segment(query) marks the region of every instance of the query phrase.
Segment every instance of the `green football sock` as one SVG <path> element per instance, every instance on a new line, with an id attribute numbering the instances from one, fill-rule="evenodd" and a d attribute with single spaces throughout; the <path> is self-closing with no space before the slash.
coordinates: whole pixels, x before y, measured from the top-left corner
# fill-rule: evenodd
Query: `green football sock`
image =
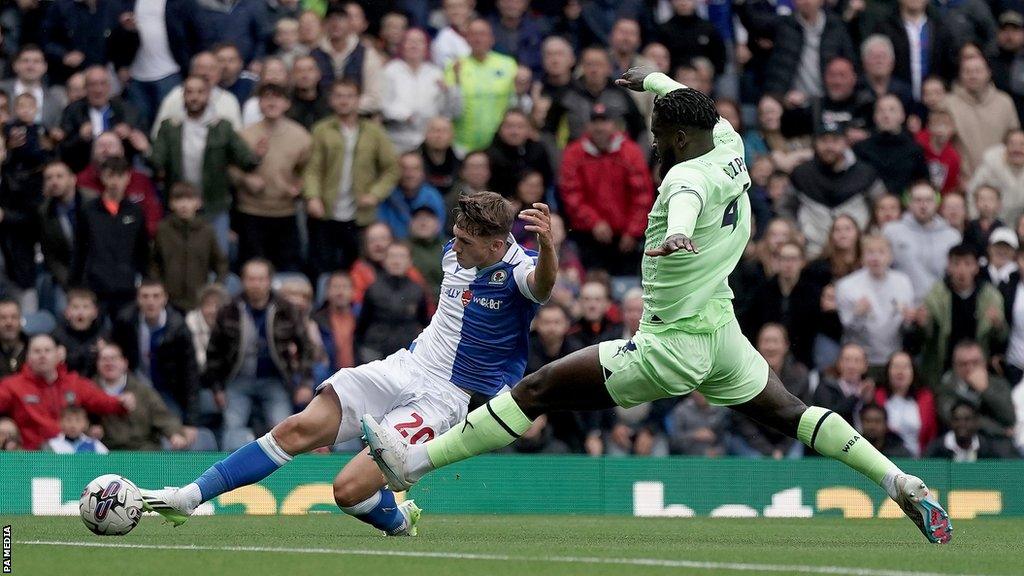
<path id="1" fill-rule="evenodd" d="M 900 470 L 889 459 L 882 454 L 841 417 L 833 412 L 822 407 L 812 406 L 807 409 L 802 416 L 798 428 L 798 438 L 805 444 L 823 455 L 839 460 L 867 477 L 889 491 L 891 487 L 887 485 L 892 472 Z"/>
<path id="2" fill-rule="evenodd" d="M 435 469 L 487 452 L 506 446 L 514 441 L 531 426 L 532 422 L 519 407 L 508 391 L 492 399 L 469 414 L 464 422 L 458 424 L 434 440 L 425 444 L 431 465 Z"/>

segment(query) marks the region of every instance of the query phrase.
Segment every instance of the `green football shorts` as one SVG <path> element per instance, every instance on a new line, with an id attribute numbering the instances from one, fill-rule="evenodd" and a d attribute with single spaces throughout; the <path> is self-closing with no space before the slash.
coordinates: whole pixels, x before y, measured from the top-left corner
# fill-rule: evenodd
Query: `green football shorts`
<path id="1" fill-rule="evenodd" d="M 668 331 L 655 334 L 638 333 L 630 340 L 616 340 L 599 343 L 599 356 L 605 375 L 607 390 L 618 405 L 626 408 L 662 398 L 680 396 L 699 390 L 711 404 L 725 406 L 740 404 L 750 400 L 766 387 L 768 375 L 768 364 L 741 332 L 737 320 L 733 320 L 710 333 L 691 333 L 679 331 Z"/>

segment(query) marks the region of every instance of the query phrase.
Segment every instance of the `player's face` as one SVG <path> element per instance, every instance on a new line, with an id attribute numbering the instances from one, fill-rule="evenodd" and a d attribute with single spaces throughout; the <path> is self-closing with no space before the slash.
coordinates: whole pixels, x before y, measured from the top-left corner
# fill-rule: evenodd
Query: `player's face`
<path id="1" fill-rule="evenodd" d="M 457 254 L 457 262 L 461 268 L 475 268 L 492 260 L 496 254 L 494 238 L 471 235 L 456 225 L 453 229 L 454 241 L 452 249 Z"/>

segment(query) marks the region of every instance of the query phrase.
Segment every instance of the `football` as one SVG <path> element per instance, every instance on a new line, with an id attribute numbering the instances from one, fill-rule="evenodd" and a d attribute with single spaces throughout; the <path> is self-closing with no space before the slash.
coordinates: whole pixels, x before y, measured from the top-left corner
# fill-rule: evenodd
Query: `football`
<path id="1" fill-rule="evenodd" d="M 83 490 L 80 500 L 80 515 L 83 522 L 89 530 L 98 535 L 126 535 L 139 523 L 143 509 L 143 503 L 140 491 L 132 482 L 116 474 L 105 474 L 91 481 Z"/>

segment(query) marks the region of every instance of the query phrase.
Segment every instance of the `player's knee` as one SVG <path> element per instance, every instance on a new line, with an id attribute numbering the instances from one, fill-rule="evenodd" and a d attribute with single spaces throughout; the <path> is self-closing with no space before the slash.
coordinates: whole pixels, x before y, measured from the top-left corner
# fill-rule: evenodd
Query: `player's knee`
<path id="1" fill-rule="evenodd" d="M 272 431 L 274 438 L 282 449 L 289 454 L 294 455 L 308 451 L 315 434 L 315 430 L 300 412 L 290 416 L 278 424 Z"/>
<path id="2" fill-rule="evenodd" d="M 546 366 L 525 377 L 513 390 L 512 394 L 517 403 L 524 413 L 533 418 L 548 411 L 545 400 L 547 392 L 546 375 L 550 369 Z"/>
<path id="3" fill-rule="evenodd" d="M 333 493 L 334 499 L 338 507 L 343 509 L 357 505 L 365 499 L 365 495 L 361 494 L 356 483 L 350 481 L 340 476 L 334 480 L 333 487 Z"/>

